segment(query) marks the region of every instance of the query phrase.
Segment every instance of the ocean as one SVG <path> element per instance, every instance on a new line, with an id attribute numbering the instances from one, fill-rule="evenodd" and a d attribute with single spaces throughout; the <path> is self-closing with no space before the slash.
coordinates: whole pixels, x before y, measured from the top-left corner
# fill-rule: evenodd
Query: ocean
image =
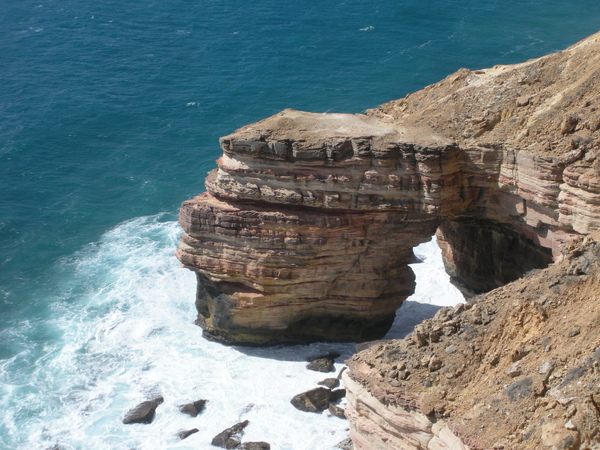
<path id="1" fill-rule="evenodd" d="M 329 449 L 347 436 L 347 422 L 327 414 L 300 413 L 288 403 L 293 395 L 315 386 L 324 374 L 305 371 L 306 357 L 338 350 L 338 372 L 353 351 L 354 344 L 320 344 L 262 349 L 229 348 L 204 340 L 194 322 L 195 277 L 179 266 L 173 255 L 181 231 L 176 222 L 179 203 L 203 191 L 203 179 L 220 153 L 218 137 L 287 108 L 321 112 L 358 113 L 426 86 L 462 67 L 474 69 L 519 62 L 563 49 L 598 30 L 600 3 L 590 0 L 573 3 L 555 0 L 322 1 L 151 1 L 0 0 L 0 140 L 0 449 L 34 449 L 209 448 L 213 435 L 241 420 L 250 420 L 244 440 L 268 441 L 274 449 Z M 418 276 L 417 293 L 404 304 L 389 337 L 400 337 L 439 307 L 461 301 L 444 276 L 437 247 L 433 241 L 416 250 L 424 262 L 413 266 Z M 151 425 L 122 425 L 123 412 L 155 394 L 166 398 Z M 180 414 L 176 406 L 200 398 L 209 399 L 206 411 L 195 419 Z M 201 431 L 182 441 L 176 436 L 177 431 L 197 427 Z"/>

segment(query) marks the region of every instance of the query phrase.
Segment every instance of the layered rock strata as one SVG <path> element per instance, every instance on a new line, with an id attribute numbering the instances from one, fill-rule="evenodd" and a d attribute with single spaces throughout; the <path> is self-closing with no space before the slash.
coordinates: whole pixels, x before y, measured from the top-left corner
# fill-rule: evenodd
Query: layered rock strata
<path id="1" fill-rule="evenodd" d="M 600 226 L 600 188 L 597 155 L 600 120 L 598 105 L 599 36 L 594 36 L 563 52 L 518 65 L 475 71 L 462 70 L 435 85 L 361 115 L 317 114 L 287 110 L 220 139 L 223 155 L 206 182 L 207 192 L 183 204 L 179 220 L 185 232 L 176 256 L 198 276 L 198 321 L 208 337 L 225 342 L 257 345 L 325 340 L 367 340 L 384 335 L 402 301 L 412 292 L 414 283 L 409 264 L 414 246 L 429 239 L 438 227 L 448 269 L 466 292 L 475 293 L 496 287 L 561 257 L 561 245 L 575 236 L 588 233 Z M 492 240 L 488 252 L 473 251 L 473 246 Z"/>
<path id="2" fill-rule="evenodd" d="M 405 339 L 375 343 L 347 361 L 348 368 L 342 376 L 347 395 L 346 415 L 350 421 L 350 432 L 355 450 L 436 449 L 598 449 L 600 441 L 600 233 L 596 232 L 584 239 L 566 244 L 564 261 L 478 297 L 475 302 L 440 309 L 433 318 L 420 323 Z"/>

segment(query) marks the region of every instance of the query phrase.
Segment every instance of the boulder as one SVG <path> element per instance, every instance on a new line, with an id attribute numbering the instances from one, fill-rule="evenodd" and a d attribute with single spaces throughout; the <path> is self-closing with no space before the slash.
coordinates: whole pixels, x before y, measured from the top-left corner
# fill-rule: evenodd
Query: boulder
<path id="1" fill-rule="evenodd" d="M 346 396 L 346 390 L 344 389 L 337 389 L 332 391 L 330 401 L 332 402 L 336 402 Z"/>
<path id="2" fill-rule="evenodd" d="M 332 403 L 330 403 L 328 409 L 331 414 L 342 419 L 346 419 L 344 412 L 344 409 Z"/>
<path id="3" fill-rule="evenodd" d="M 194 429 L 187 430 L 183 430 L 178 433 L 178 437 L 182 440 L 185 439 L 191 435 L 196 433 L 200 431 L 196 428 L 192 428 Z"/>
<path id="4" fill-rule="evenodd" d="M 203 411 L 208 400 L 201 399 L 196 401 L 186 404 L 179 406 L 179 410 L 183 413 L 187 414 L 193 417 L 195 417 Z"/>
<path id="5" fill-rule="evenodd" d="M 123 424 L 128 424 L 139 423 L 148 424 L 152 422 L 154 418 L 156 409 L 164 401 L 163 397 L 159 397 L 152 400 L 143 402 L 127 412 L 122 420 Z"/>
<path id="6" fill-rule="evenodd" d="M 330 389 L 334 389 L 334 388 L 338 387 L 340 382 L 338 378 L 327 378 L 317 383 Z"/>
<path id="7" fill-rule="evenodd" d="M 337 444 L 336 445 L 335 447 L 344 450 L 352 450 L 353 448 L 353 444 L 351 438 L 347 438 Z"/>
<path id="8" fill-rule="evenodd" d="M 249 420 L 244 421 L 236 424 L 231 427 L 226 429 L 213 438 L 211 444 L 215 446 L 227 449 L 236 449 L 240 448 L 241 442 L 245 427 L 249 424 Z"/>
<path id="9" fill-rule="evenodd" d="M 311 412 L 322 412 L 328 408 L 331 397 L 332 391 L 323 387 L 319 387 L 294 396 L 291 402 L 294 407 L 302 411 Z"/>
<path id="10" fill-rule="evenodd" d="M 241 450 L 270 450 L 270 444 L 269 444 L 265 442 L 248 442 L 241 444 L 242 445 L 238 448 Z"/>
<path id="11" fill-rule="evenodd" d="M 337 353 L 329 353 L 329 354 L 317 356 L 309 360 L 309 364 L 307 365 L 307 369 L 320 372 L 330 372 L 335 371 L 334 364 L 336 358 L 341 355 Z"/>

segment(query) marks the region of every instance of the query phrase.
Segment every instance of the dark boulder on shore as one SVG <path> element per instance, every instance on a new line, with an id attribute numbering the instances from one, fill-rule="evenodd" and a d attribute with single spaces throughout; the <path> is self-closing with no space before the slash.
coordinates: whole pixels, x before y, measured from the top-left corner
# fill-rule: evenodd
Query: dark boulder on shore
<path id="1" fill-rule="evenodd" d="M 353 448 L 353 443 L 351 439 L 350 438 L 346 438 L 335 446 L 337 448 L 344 450 L 352 450 Z"/>
<path id="2" fill-rule="evenodd" d="M 307 369 L 320 372 L 326 372 L 324 373 L 335 371 L 334 365 L 335 359 L 341 355 L 338 353 L 328 353 L 330 354 L 322 355 L 318 356 L 311 359 L 307 365 Z"/>
<path id="3" fill-rule="evenodd" d="M 344 409 L 338 406 L 333 403 L 330 403 L 328 407 L 329 411 L 332 415 L 342 419 L 346 419 Z"/>
<path id="4" fill-rule="evenodd" d="M 343 398 L 345 398 L 346 394 L 346 390 L 344 389 L 337 389 L 332 391 L 330 401 L 332 402 L 336 402 Z"/>
<path id="5" fill-rule="evenodd" d="M 179 406 L 179 410 L 183 413 L 187 414 L 193 417 L 195 417 L 203 411 L 208 400 L 201 399 L 196 401 L 186 404 Z"/>
<path id="6" fill-rule="evenodd" d="M 319 387 L 299 394 L 292 398 L 291 403 L 294 407 L 302 411 L 311 412 L 320 412 L 328 409 L 329 404 L 331 397 L 331 390 L 323 387 Z"/>
<path id="7" fill-rule="evenodd" d="M 191 435 L 196 433 L 200 431 L 196 428 L 192 428 L 194 429 L 187 430 L 183 430 L 177 433 L 178 437 L 182 440 L 185 439 Z"/>
<path id="8" fill-rule="evenodd" d="M 246 420 L 226 429 L 213 438 L 211 445 L 227 449 L 237 449 L 241 447 L 241 442 L 245 427 L 250 423 Z"/>
<path id="9" fill-rule="evenodd" d="M 240 450 L 270 450 L 270 444 L 269 444 L 265 442 L 247 442 L 242 444 L 237 448 Z"/>
<path id="10" fill-rule="evenodd" d="M 122 420 L 123 424 L 128 424 L 139 423 L 148 424 L 152 422 L 154 418 L 156 409 L 164 401 L 163 397 L 159 397 L 152 400 L 142 402 L 134 408 L 127 412 L 125 416 Z"/>
<path id="11" fill-rule="evenodd" d="M 340 382 L 341 381 L 337 378 L 327 378 L 317 383 L 320 385 L 330 389 L 333 389 L 339 386 Z"/>

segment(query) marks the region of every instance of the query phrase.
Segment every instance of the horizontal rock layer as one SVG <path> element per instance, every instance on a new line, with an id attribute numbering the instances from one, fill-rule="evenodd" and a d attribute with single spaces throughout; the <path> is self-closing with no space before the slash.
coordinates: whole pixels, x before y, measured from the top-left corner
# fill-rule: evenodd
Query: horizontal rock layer
<path id="1" fill-rule="evenodd" d="M 342 376 L 347 393 L 348 402 L 345 413 L 350 422 L 353 445 L 354 450 L 389 449 L 417 450 L 428 449 L 467 450 L 468 448 L 451 430 L 443 420 L 433 420 L 414 407 L 386 404 L 374 396 L 364 387 L 345 372 Z M 363 364 L 362 371 L 373 372 L 367 366 Z"/>
<path id="2" fill-rule="evenodd" d="M 208 337 L 225 342 L 257 345 L 315 340 L 364 340 L 383 336 L 401 302 L 413 291 L 414 279 L 408 266 L 414 246 L 429 239 L 439 226 L 448 270 L 466 292 L 477 293 L 500 285 L 533 268 L 542 267 L 552 258 L 560 260 L 563 242 L 600 226 L 600 187 L 597 154 L 600 120 L 596 121 L 598 49 L 597 35 L 568 50 L 526 63 L 472 72 L 463 70 L 424 90 L 361 115 L 318 114 L 287 110 L 221 138 L 222 156 L 206 181 L 207 192 L 183 204 L 179 220 L 185 232 L 176 256 L 198 276 L 198 321 Z M 472 251 L 482 244 L 495 253 Z M 565 74 L 576 70 L 578 82 Z"/>
<path id="3" fill-rule="evenodd" d="M 386 332 L 402 299 L 411 294 L 414 287 L 414 276 L 406 264 L 412 260 L 412 247 L 423 241 L 423 230 L 428 229 L 428 237 L 435 231 L 435 223 L 408 223 L 402 220 L 404 215 L 396 212 L 335 213 L 316 210 L 289 209 L 280 211 L 271 207 L 221 201 L 206 193 L 182 205 L 180 221 L 186 231 L 177 254 L 183 265 L 198 271 L 197 307 L 200 321 L 208 337 L 229 343 L 235 333 L 234 341 L 255 344 L 304 342 L 317 339 L 367 340 L 375 338 Z"/>

